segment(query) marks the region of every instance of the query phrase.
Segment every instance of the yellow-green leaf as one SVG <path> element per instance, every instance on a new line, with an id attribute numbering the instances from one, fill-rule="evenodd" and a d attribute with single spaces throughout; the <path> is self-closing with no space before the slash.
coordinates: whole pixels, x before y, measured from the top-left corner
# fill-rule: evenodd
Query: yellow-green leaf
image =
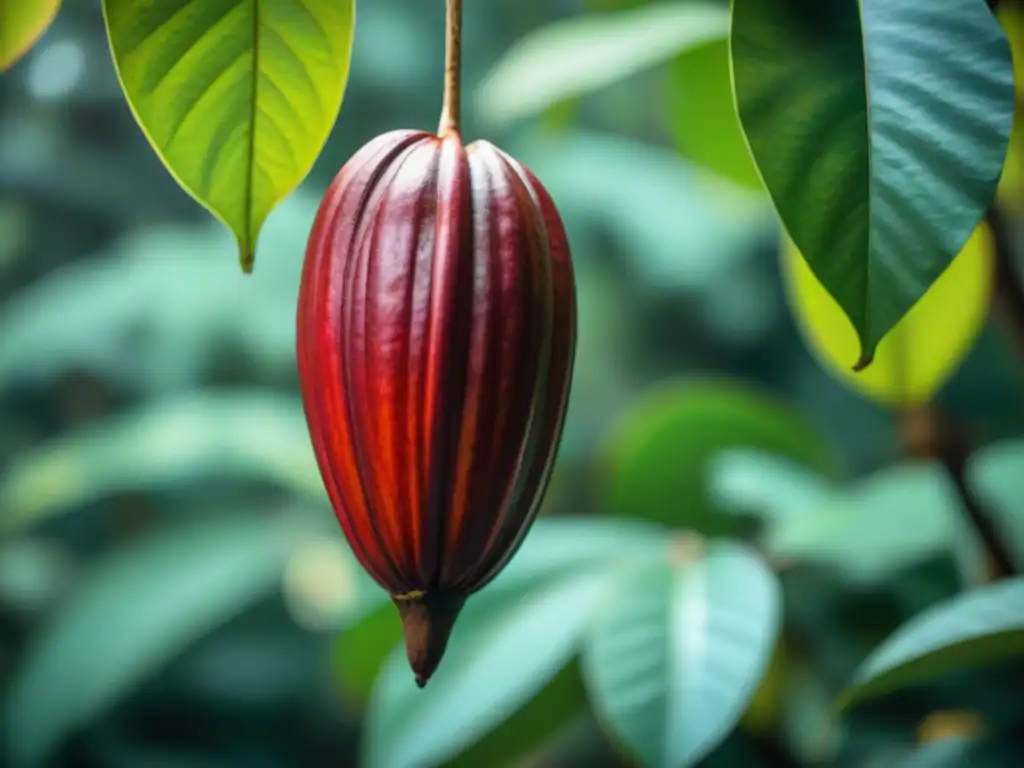
<path id="1" fill-rule="evenodd" d="M 61 4 L 61 0 L 0 0 L 0 73 L 8 70 L 16 63 L 31 49 L 47 30 L 56 16 Z"/>
<path id="2" fill-rule="evenodd" d="M 108 34 L 121 85 L 139 125 L 174 178 L 195 199 L 220 219 L 237 237 L 243 271 L 251 271 L 260 230 L 271 209 L 306 177 L 334 125 L 347 82 L 354 29 L 354 0 L 166 0 L 102 0 Z"/>
<path id="3" fill-rule="evenodd" d="M 880 342 L 872 365 L 856 373 L 851 366 L 861 352 L 856 331 L 838 304 L 815 277 L 804 258 L 787 237 L 782 244 L 782 266 L 792 310 L 812 351 L 825 367 L 854 389 L 881 404 L 899 408 L 911 407 L 928 401 L 954 373 L 982 330 L 989 308 L 993 282 L 992 237 L 985 223 L 978 227 L 961 252 L 927 292 Z"/>

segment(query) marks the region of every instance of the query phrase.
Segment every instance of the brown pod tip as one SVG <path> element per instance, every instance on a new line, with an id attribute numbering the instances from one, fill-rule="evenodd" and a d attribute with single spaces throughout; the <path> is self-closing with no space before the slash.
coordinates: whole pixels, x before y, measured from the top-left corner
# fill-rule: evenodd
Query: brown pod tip
<path id="1" fill-rule="evenodd" d="M 416 686 L 423 688 L 437 668 L 445 652 L 452 629 L 465 601 L 465 597 L 441 592 L 416 592 L 405 595 L 392 597 L 397 607 L 402 620 L 408 659 L 415 676 Z"/>

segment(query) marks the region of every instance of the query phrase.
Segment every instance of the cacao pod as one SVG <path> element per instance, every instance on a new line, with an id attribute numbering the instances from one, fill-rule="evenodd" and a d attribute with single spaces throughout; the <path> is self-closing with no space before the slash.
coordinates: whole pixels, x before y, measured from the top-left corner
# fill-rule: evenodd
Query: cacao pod
<path id="1" fill-rule="evenodd" d="M 393 598 L 402 619 L 410 665 L 421 688 L 437 668 L 456 618 L 467 597 L 490 582 L 515 553 L 537 513 L 552 468 L 562 430 L 571 381 L 576 339 L 576 302 L 573 269 L 562 221 L 548 193 L 527 169 L 486 141 L 464 146 L 456 130 L 437 135 L 405 130 L 386 133 L 364 146 L 342 168 L 323 199 L 310 236 L 303 271 L 297 322 L 297 353 L 302 399 L 320 472 L 344 534 L 361 565 Z"/>

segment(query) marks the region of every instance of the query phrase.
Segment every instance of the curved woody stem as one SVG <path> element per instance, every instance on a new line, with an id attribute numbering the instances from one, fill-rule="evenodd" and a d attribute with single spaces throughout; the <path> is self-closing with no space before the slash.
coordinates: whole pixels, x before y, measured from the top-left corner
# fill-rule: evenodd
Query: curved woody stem
<path id="1" fill-rule="evenodd" d="M 460 129 L 461 97 L 461 56 L 462 34 L 462 0 L 446 0 L 445 70 L 444 79 L 444 91 L 442 111 L 438 132 L 441 136 L 450 132 L 458 133 Z"/>

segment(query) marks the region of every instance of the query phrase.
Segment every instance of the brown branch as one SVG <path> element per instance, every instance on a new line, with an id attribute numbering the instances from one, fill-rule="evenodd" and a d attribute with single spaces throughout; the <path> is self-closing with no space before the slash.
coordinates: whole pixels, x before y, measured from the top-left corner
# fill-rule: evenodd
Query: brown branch
<path id="1" fill-rule="evenodd" d="M 917 458 L 932 458 L 941 462 L 952 480 L 965 518 L 982 543 L 989 560 L 990 578 L 994 580 L 1017 575 L 1019 570 L 1009 549 L 1005 546 L 989 512 L 970 486 L 967 476 L 966 469 L 971 450 L 969 437 L 961 426 L 942 416 L 931 407 L 905 412 L 903 423 L 903 435 L 908 453 Z"/>
<path id="2" fill-rule="evenodd" d="M 993 298 L 993 309 L 1009 331 L 1018 354 L 1024 364 L 1024 282 L 1014 255 L 1008 224 L 997 206 L 993 205 L 989 210 L 986 218 L 992 234 L 994 246 L 995 274 L 995 294 Z"/>

